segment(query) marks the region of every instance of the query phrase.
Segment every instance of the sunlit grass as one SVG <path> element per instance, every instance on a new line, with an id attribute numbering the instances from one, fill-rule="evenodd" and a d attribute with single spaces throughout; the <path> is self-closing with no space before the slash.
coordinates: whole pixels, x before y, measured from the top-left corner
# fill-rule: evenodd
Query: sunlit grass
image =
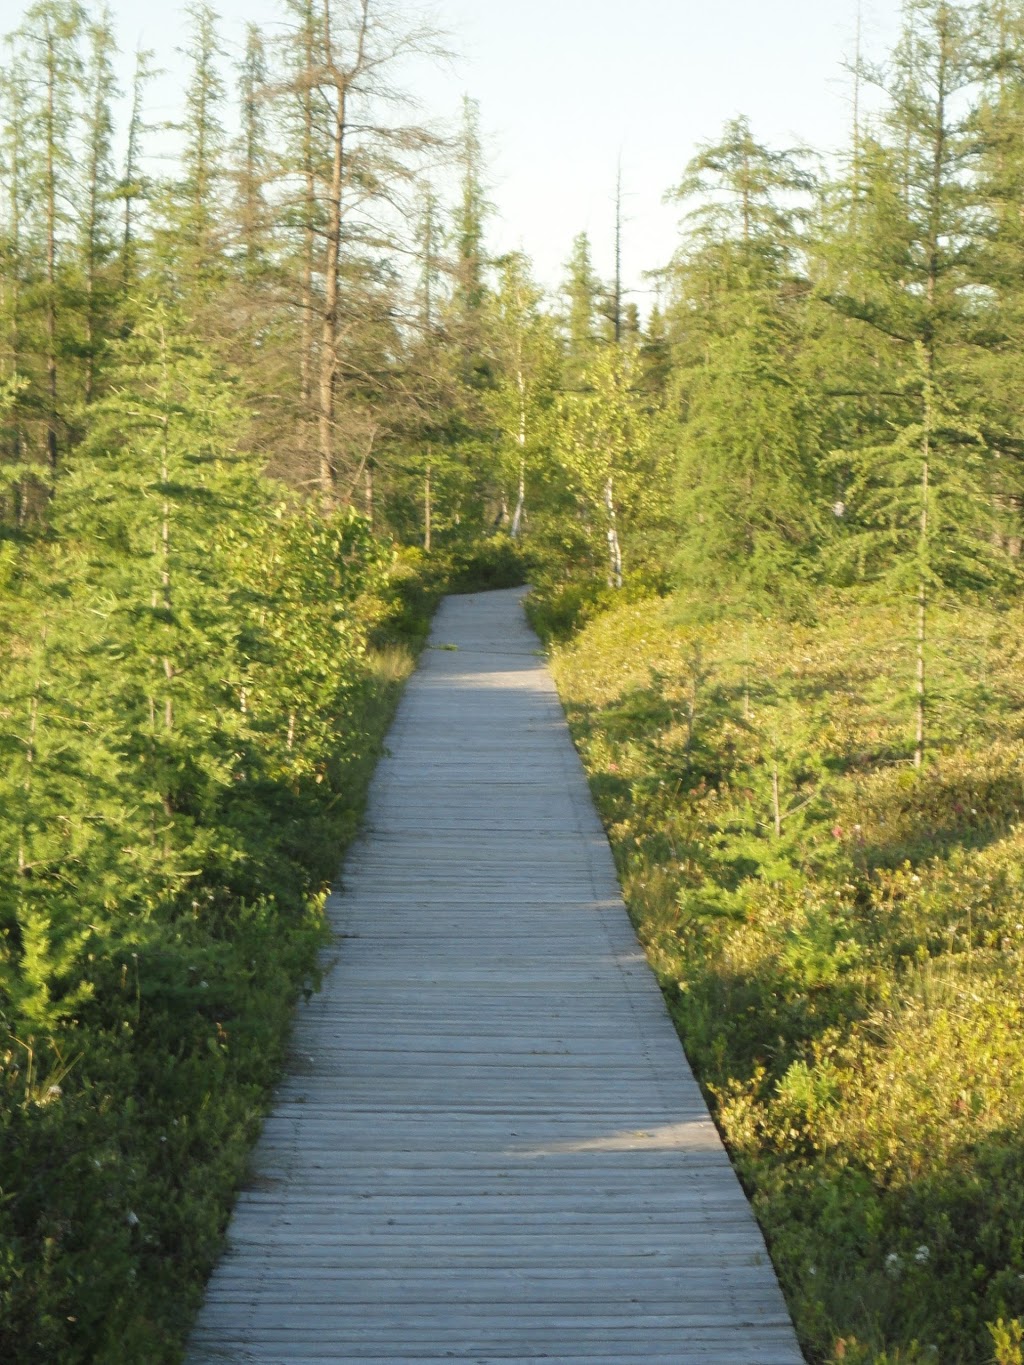
<path id="1" fill-rule="evenodd" d="M 912 767 L 913 663 L 909 614 L 893 605 L 836 599 L 814 624 L 757 621 L 699 624 L 679 601 L 633 602 L 596 618 L 554 657 L 556 676 L 612 842 L 631 913 L 768 1238 L 805 1348 L 813 1360 L 1014 1365 L 1016 1321 L 1024 1309 L 1024 613 L 977 606 L 939 611 L 929 666 L 929 752 L 922 772 Z"/>

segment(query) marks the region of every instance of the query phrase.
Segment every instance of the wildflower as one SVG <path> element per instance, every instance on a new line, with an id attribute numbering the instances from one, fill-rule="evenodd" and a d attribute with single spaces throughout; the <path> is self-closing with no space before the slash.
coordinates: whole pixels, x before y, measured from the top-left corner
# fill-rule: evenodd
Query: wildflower
<path id="1" fill-rule="evenodd" d="M 125 1220 L 129 1227 L 133 1228 L 138 1227 L 140 1221 L 137 1215 L 134 1211 L 129 1211 Z"/>
<path id="2" fill-rule="evenodd" d="M 914 1259 L 917 1264 L 922 1265 L 926 1264 L 930 1258 L 930 1248 L 923 1244 L 918 1246 L 914 1254 Z"/>
<path id="3" fill-rule="evenodd" d="M 899 1278 L 902 1267 L 901 1259 L 898 1253 L 891 1252 L 886 1256 L 884 1265 L 886 1274 L 894 1279 Z"/>
<path id="4" fill-rule="evenodd" d="M 844 837 L 844 832 L 842 827 L 838 824 L 833 827 L 831 833 L 835 839 L 840 840 Z"/>

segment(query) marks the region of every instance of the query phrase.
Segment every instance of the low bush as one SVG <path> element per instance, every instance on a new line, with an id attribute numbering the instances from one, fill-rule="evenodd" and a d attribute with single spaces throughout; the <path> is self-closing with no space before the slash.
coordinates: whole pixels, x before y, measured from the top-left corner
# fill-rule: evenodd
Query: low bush
<path id="1" fill-rule="evenodd" d="M 54 648 L 54 629 L 78 617 L 75 596 L 30 651 L 28 631 L 11 640 L 1 704 L 11 739 L 7 811 L 0 832 L 7 881 L 0 907 L 0 1178 L 0 1358 L 12 1365 L 159 1365 L 178 1361 L 285 1052 L 293 1002 L 316 985 L 325 889 L 354 830 L 398 694 L 426 631 L 439 587 L 421 565 L 404 561 L 389 575 L 382 552 L 350 517 L 330 522 L 296 513 L 264 538 L 259 561 L 247 552 L 236 571 L 233 629 L 254 628 L 243 647 L 197 665 L 180 692 L 172 731 L 157 714 L 158 751 L 145 722 L 124 731 L 102 696 L 126 697 L 147 659 Z M 95 684 L 86 725 L 77 699 Z M 34 745 L 26 772 L 24 736 Z"/>
<path id="2" fill-rule="evenodd" d="M 530 576 L 532 561 L 519 544 L 503 533 L 458 544 L 440 553 L 438 562 L 442 570 L 447 591 L 459 594 L 517 587 L 525 584 Z"/>
<path id="3" fill-rule="evenodd" d="M 676 602 L 625 603 L 594 617 L 575 639 L 554 649 L 554 666 L 573 731 L 613 843 L 627 900 L 683 1040 L 764 1229 L 806 1352 L 813 1361 L 934 1362 L 952 1365 L 1015 1361 L 1024 1309 L 1024 924 L 1024 738 L 1024 616 L 974 605 L 937 613 L 928 761 L 920 771 L 911 766 L 913 650 L 893 609 L 841 598 L 823 605 L 816 623 L 724 619 L 700 624 Z"/>

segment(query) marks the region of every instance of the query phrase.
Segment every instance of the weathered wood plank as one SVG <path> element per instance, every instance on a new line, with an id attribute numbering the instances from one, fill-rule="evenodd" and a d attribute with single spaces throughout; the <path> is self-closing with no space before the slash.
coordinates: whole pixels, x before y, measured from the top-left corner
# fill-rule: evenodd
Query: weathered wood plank
<path id="1" fill-rule="evenodd" d="M 323 992 L 299 1009 L 288 1074 L 267 1123 L 190 1345 L 190 1361 L 320 1365 L 327 1361 L 632 1361 L 678 1365 L 797 1365 L 801 1358 L 761 1237 L 702 1100 L 621 903 L 611 858 L 546 668 L 513 592 L 447 600 L 435 623 L 432 648 L 408 689 L 374 783 L 365 831 L 327 908 L 337 935 Z"/>

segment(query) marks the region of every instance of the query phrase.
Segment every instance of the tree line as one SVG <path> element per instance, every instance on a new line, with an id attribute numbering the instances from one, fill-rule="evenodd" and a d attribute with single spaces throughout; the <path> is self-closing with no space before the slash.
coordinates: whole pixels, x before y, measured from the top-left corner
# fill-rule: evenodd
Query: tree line
<path id="1" fill-rule="evenodd" d="M 115 38 L 108 20 L 66 3 L 36 4 L 13 35 L 3 88 L 2 517 L 9 535 L 47 526 L 55 490 L 82 448 L 141 308 L 169 304 L 234 393 L 242 416 L 237 441 L 269 474 L 321 508 L 354 507 L 385 535 L 420 545 L 501 529 L 545 549 L 571 541 L 571 559 L 614 580 L 653 562 L 689 584 L 771 601 L 828 576 L 912 575 L 917 587 L 995 581 L 1020 551 L 1019 334 L 1021 10 L 1007 0 L 968 5 L 906 0 L 901 42 L 877 69 L 858 59 L 856 82 L 881 89 L 881 112 L 856 118 L 849 146 L 834 165 L 810 151 L 766 148 L 741 116 L 699 149 L 666 197 L 682 206 L 681 243 L 672 261 L 653 271 L 659 301 L 642 325 L 620 282 L 599 280 L 585 233 L 574 241 L 559 295 L 546 300 L 523 253 L 487 254 L 487 175 L 477 105 L 466 99 L 461 130 L 449 137 L 410 118 L 409 62 L 444 59 L 439 36 L 375 5 L 287 0 L 282 36 L 270 40 L 250 25 L 243 57 L 230 69 L 208 6 L 189 10 L 188 70 L 173 173 L 154 179 L 145 148 L 168 133 L 147 126 L 145 108 L 155 55 L 138 53 L 127 127 L 115 139 Z"/>

